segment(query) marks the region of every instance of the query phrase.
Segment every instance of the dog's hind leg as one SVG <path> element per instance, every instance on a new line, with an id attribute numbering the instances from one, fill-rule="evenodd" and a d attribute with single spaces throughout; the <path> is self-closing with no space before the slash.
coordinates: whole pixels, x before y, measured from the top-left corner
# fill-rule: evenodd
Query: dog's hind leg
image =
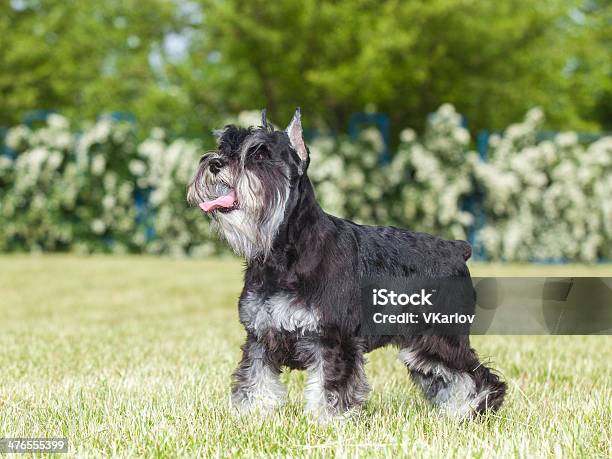
<path id="1" fill-rule="evenodd" d="M 408 368 L 415 383 L 419 386 L 430 401 L 448 415 L 461 419 L 471 418 L 488 411 L 496 411 L 501 406 L 506 390 L 506 385 L 498 376 L 480 362 L 475 352 L 470 346 L 468 336 L 424 336 L 401 339 L 399 358 Z"/>
<path id="2" fill-rule="evenodd" d="M 333 332 L 327 332 L 323 338 L 315 338 L 300 341 L 297 346 L 300 358 L 304 362 L 308 373 L 305 390 L 306 410 L 310 412 L 323 422 L 351 412 L 367 400 L 370 389 L 366 379 L 365 370 L 364 346 L 360 338 L 350 337 L 342 337 L 338 334 Z"/>
<path id="3" fill-rule="evenodd" d="M 280 380 L 281 369 L 279 364 L 272 359 L 268 354 L 264 345 L 257 340 L 250 334 L 242 347 L 243 355 L 242 360 L 233 375 L 232 396 L 232 405 L 240 412 L 258 411 L 265 414 L 284 402 L 286 391 Z"/>

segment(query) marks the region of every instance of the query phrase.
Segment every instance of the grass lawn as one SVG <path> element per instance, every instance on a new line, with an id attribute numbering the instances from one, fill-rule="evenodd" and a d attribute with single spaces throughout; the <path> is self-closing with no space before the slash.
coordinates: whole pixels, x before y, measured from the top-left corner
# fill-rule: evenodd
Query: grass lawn
<path id="1" fill-rule="evenodd" d="M 510 389 L 503 410 L 477 422 L 457 423 L 439 416 L 417 392 L 392 348 L 374 352 L 369 356 L 368 375 L 374 391 L 361 415 L 342 424 L 317 425 L 301 411 L 304 374 L 290 371 L 282 376 L 289 386 L 289 403 L 269 419 L 233 417 L 229 405 L 230 376 L 238 361 L 244 333 L 238 322 L 236 300 L 241 288 L 241 264 L 235 260 L 179 260 L 146 257 L 2 256 L 0 262 L 0 437 L 68 436 L 72 455 L 161 456 L 259 456 L 267 454 L 286 456 L 377 456 L 402 457 L 427 456 L 612 457 L 612 336 L 540 337 L 488 336 L 472 338 L 481 356 L 492 363 L 507 379 Z M 612 267 L 539 266 L 535 267 L 472 265 L 473 275 L 612 275 Z"/>

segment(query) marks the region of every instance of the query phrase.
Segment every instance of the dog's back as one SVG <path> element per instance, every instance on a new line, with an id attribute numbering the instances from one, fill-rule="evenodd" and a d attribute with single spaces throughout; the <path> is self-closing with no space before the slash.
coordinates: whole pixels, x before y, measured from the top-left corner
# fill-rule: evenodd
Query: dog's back
<path id="1" fill-rule="evenodd" d="M 329 215 L 342 237 L 358 241 L 360 257 L 359 261 L 363 270 L 361 275 L 381 274 L 411 276 L 429 276 L 446 277 L 469 276 L 469 271 L 466 264 L 472 253 L 470 243 L 460 240 L 446 240 L 429 234 L 393 227 L 387 227 L 363 225 Z"/>

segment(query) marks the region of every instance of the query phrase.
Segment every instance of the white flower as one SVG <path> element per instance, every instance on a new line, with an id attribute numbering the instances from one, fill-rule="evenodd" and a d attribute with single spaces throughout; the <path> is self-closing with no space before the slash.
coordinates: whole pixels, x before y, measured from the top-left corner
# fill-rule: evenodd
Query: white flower
<path id="1" fill-rule="evenodd" d="M 495 133 L 490 135 L 488 140 L 489 146 L 493 148 L 494 149 L 498 147 L 501 141 L 501 136 L 498 134 Z"/>
<path id="2" fill-rule="evenodd" d="M 152 128 L 150 133 L 150 137 L 155 140 L 163 140 L 165 137 L 165 131 L 161 128 L 157 127 L 153 127 L 155 128 Z"/>
<path id="3" fill-rule="evenodd" d="M 109 210 L 113 208 L 116 204 L 116 199 L 111 195 L 105 195 L 102 201 L 102 204 L 105 209 Z"/>
<path id="4" fill-rule="evenodd" d="M 558 134 L 555 138 L 555 142 L 562 148 L 567 148 L 572 146 L 578 143 L 578 135 L 574 132 L 567 132 Z"/>
<path id="5" fill-rule="evenodd" d="M 97 175 L 102 175 L 104 173 L 106 166 L 106 161 L 103 155 L 101 154 L 96 154 L 92 159 L 91 166 L 91 170 L 92 174 Z"/>
<path id="6" fill-rule="evenodd" d="M 455 139 L 456 140 L 461 144 L 465 145 L 469 143 L 470 139 L 470 137 L 469 133 L 467 129 L 460 127 L 458 127 L 453 130 L 453 135 Z"/>
<path id="7" fill-rule="evenodd" d="M 375 152 L 381 152 L 384 146 L 383 139 L 381 134 L 379 130 L 375 128 L 369 128 L 364 130 L 360 133 L 361 139 L 371 143 L 372 147 Z"/>
<path id="8" fill-rule="evenodd" d="M 91 228 L 94 233 L 99 235 L 104 233 L 106 229 L 106 225 L 102 220 L 98 219 L 94 219 L 91 223 Z"/>
<path id="9" fill-rule="evenodd" d="M 511 125 L 506 129 L 505 134 L 508 138 L 512 139 L 516 139 L 522 137 L 527 134 L 528 130 L 526 129 L 525 125 L 521 124 L 514 124 L 512 125 Z"/>
<path id="10" fill-rule="evenodd" d="M 51 169 L 57 169 L 61 165 L 63 158 L 62 154 L 57 151 L 53 151 L 49 156 L 47 162 Z"/>
<path id="11" fill-rule="evenodd" d="M 450 104 L 446 103 L 439 107 L 439 108 L 436 114 L 437 115 L 441 117 L 447 117 L 445 118 L 451 117 L 456 113 L 455 108 Z"/>
<path id="12" fill-rule="evenodd" d="M 131 173 L 136 176 L 140 176 L 145 173 L 146 169 L 146 165 L 143 161 L 137 160 L 131 160 L 129 163 L 128 167 Z"/>
<path id="13" fill-rule="evenodd" d="M 67 118 L 59 114 L 54 114 L 49 115 L 46 120 L 49 127 L 58 130 L 65 130 L 69 129 L 69 122 Z"/>
<path id="14" fill-rule="evenodd" d="M 405 143 L 410 143 L 416 140 L 416 134 L 414 130 L 409 128 L 401 131 L 400 136 L 400 140 Z"/>
<path id="15" fill-rule="evenodd" d="M 19 149 L 22 145 L 26 143 L 28 138 L 31 136 L 32 132 L 29 128 L 23 125 L 20 125 L 13 128 L 9 129 L 6 135 L 5 140 L 6 145 L 10 148 L 15 150 Z"/>
<path id="16" fill-rule="evenodd" d="M 106 118 L 102 118 L 95 124 L 91 132 L 94 139 L 98 142 L 102 142 L 112 133 L 113 124 L 111 120 Z"/>
<path id="17" fill-rule="evenodd" d="M 526 122 L 533 124 L 540 124 L 544 119 L 544 114 L 543 110 L 539 107 L 534 107 L 528 111 L 525 118 L 526 118 Z"/>
<path id="18" fill-rule="evenodd" d="M 67 132 L 58 132 L 55 137 L 54 143 L 57 149 L 66 150 L 70 149 L 73 143 L 73 138 L 71 134 Z"/>

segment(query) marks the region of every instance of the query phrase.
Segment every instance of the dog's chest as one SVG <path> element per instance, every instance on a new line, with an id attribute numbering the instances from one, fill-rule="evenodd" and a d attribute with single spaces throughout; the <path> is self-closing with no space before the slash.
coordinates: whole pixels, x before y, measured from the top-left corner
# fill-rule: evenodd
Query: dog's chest
<path id="1" fill-rule="evenodd" d="M 319 328 L 319 320 L 315 310 L 293 295 L 282 293 L 267 296 L 249 291 L 240 302 L 240 320 L 246 328 L 260 337 L 269 331 L 286 332 L 316 332 Z"/>

